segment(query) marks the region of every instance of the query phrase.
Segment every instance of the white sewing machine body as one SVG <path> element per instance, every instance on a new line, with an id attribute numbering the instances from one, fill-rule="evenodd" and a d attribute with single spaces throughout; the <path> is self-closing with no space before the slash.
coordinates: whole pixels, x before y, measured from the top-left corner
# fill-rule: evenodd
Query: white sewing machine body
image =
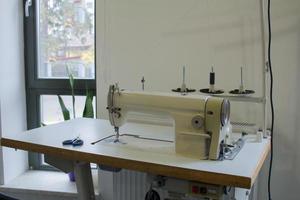
<path id="1" fill-rule="evenodd" d="M 175 133 L 175 147 L 176 153 L 189 157 L 194 157 L 200 159 L 210 159 L 215 160 L 219 158 L 221 143 L 225 143 L 231 132 L 229 120 L 230 110 L 230 105 L 228 100 L 221 98 L 217 98 L 198 95 L 184 95 L 173 93 L 140 92 L 121 90 L 119 90 L 117 86 L 111 85 L 108 94 L 108 102 L 109 118 L 111 125 L 118 129 L 125 123 L 129 112 L 139 112 L 159 114 L 160 113 L 168 113 L 174 119 Z"/>

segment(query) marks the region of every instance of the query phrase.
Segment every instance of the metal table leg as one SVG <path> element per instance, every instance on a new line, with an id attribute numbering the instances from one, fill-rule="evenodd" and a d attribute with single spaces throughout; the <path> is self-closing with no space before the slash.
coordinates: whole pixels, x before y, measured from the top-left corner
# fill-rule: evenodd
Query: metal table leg
<path id="1" fill-rule="evenodd" d="M 90 163 L 78 162 L 76 162 L 59 158 L 53 156 L 45 155 L 45 162 L 61 170 L 66 173 L 68 173 L 74 171 L 75 175 L 78 197 L 79 200 L 95 200 L 95 196 L 93 183 L 90 165 Z"/>
<path id="2" fill-rule="evenodd" d="M 74 167 L 74 171 L 75 175 L 77 189 L 79 200 L 95 200 L 94 186 L 93 185 L 91 170 L 90 165 L 89 163 L 75 163 Z"/>

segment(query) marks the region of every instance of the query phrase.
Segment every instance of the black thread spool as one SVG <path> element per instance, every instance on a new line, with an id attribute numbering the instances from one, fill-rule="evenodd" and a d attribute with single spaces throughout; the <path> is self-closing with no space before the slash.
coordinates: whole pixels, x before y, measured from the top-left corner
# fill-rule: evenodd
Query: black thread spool
<path id="1" fill-rule="evenodd" d="M 213 69 L 213 68 L 212 66 L 212 70 L 209 75 L 209 81 L 210 87 L 208 88 L 200 89 L 200 92 L 208 94 L 220 94 L 224 93 L 224 91 L 219 89 L 216 90 L 215 87 L 215 73 Z"/>

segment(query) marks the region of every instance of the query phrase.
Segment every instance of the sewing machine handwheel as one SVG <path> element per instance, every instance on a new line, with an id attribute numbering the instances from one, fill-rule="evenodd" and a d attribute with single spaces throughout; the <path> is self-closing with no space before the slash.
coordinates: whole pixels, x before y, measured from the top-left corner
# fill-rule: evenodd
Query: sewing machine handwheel
<path id="1" fill-rule="evenodd" d="M 224 99 L 222 104 L 221 117 L 220 115 L 221 119 L 221 123 L 223 127 L 224 126 L 229 122 L 230 118 L 230 104 L 229 100 L 225 99 Z"/>

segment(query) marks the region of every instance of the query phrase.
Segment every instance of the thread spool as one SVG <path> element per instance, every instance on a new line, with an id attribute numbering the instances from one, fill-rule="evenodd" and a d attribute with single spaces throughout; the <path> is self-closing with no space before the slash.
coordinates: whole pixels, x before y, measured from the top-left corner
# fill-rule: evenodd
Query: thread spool
<path id="1" fill-rule="evenodd" d="M 212 66 L 211 71 L 209 75 L 209 88 L 200 89 L 200 92 L 208 94 L 220 94 L 224 93 L 224 91 L 219 89 L 215 89 L 215 73 L 213 68 Z"/>

